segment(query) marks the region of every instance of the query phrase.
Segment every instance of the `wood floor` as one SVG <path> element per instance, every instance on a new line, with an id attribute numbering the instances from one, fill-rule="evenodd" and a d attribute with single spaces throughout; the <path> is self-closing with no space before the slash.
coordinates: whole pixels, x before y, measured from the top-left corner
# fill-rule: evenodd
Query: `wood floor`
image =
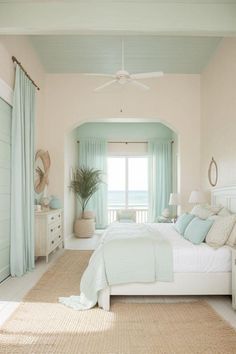
<path id="1" fill-rule="evenodd" d="M 44 258 L 37 259 L 36 268 L 33 272 L 28 273 L 24 276 L 20 278 L 9 278 L 0 284 L 0 324 L 1 326 L 16 308 L 24 296 L 37 282 L 42 275 L 57 259 L 65 250 L 60 249 L 51 255 L 47 265 Z M 200 297 L 178 296 L 169 296 L 163 297 L 158 296 L 156 297 L 119 297 L 119 301 L 126 302 L 181 302 L 191 301 L 196 298 L 205 299 L 215 310 L 222 317 L 234 327 L 236 328 L 236 312 L 232 309 L 230 296 L 204 296 Z M 66 241 L 65 248 L 72 249 L 94 249 L 99 239 L 99 232 L 94 238 L 85 240 L 79 240 L 73 237 Z M 111 301 L 118 301 L 116 297 Z"/>

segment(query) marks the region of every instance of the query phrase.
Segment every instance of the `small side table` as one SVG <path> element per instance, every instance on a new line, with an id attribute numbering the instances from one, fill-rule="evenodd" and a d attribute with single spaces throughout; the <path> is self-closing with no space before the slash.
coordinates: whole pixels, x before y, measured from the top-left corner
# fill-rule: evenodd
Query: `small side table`
<path id="1" fill-rule="evenodd" d="M 235 311 L 236 309 L 236 248 L 232 248 L 232 306 Z"/>

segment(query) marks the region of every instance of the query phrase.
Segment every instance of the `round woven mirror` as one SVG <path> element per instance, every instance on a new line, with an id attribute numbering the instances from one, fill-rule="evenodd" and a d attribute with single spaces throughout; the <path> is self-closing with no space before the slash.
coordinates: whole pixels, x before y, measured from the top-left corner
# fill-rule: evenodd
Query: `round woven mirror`
<path id="1" fill-rule="evenodd" d="M 215 187 L 217 183 L 218 179 L 218 168 L 216 162 L 212 156 L 212 159 L 209 166 L 208 171 L 208 178 L 209 182 L 211 185 L 211 186 Z"/>

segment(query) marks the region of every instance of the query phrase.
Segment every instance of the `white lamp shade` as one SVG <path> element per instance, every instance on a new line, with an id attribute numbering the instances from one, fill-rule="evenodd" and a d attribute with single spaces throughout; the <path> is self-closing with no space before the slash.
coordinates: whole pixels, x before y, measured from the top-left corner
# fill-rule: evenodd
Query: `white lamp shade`
<path id="1" fill-rule="evenodd" d="M 170 194 L 169 205 L 180 205 L 180 194 L 178 193 L 172 193 Z"/>
<path id="2" fill-rule="evenodd" d="M 189 199 L 189 203 L 194 204 L 201 204 L 206 202 L 206 197 L 204 192 L 197 190 L 195 190 L 191 192 Z"/>

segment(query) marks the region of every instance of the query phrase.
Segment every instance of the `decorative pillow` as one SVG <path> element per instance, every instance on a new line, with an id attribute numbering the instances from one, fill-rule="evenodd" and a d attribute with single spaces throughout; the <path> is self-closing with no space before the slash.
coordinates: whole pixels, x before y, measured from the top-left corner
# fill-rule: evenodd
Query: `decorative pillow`
<path id="1" fill-rule="evenodd" d="M 186 213 L 178 217 L 178 218 L 175 224 L 174 223 L 174 227 L 182 236 L 184 233 L 186 228 L 191 221 L 194 217 L 194 215 Z"/>
<path id="2" fill-rule="evenodd" d="M 230 234 L 226 243 L 228 245 L 232 247 L 236 245 L 236 223 L 235 223 Z"/>
<path id="3" fill-rule="evenodd" d="M 195 205 L 191 211 L 191 215 L 192 214 L 202 219 L 207 219 L 211 216 L 218 213 L 221 208 L 221 207 L 212 206 L 208 205 Z"/>
<path id="4" fill-rule="evenodd" d="M 211 211 L 215 214 L 218 214 L 220 211 L 221 210 L 223 209 L 223 206 L 219 205 L 210 205 L 210 207 Z"/>
<path id="5" fill-rule="evenodd" d="M 126 220 L 129 219 L 134 222 L 136 221 L 136 211 L 131 209 L 122 209 L 117 211 L 117 219 L 118 221 L 122 220 Z"/>
<path id="6" fill-rule="evenodd" d="M 211 246 L 217 248 L 223 246 L 227 241 L 231 232 L 236 221 L 236 215 L 231 215 L 229 216 L 219 217 L 215 220 L 213 225 L 206 237 L 206 243 Z"/>
<path id="7" fill-rule="evenodd" d="M 233 214 L 229 211 L 230 210 L 225 207 L 223 207 L 218 213 L 217 215 L 222 216 L 228 216 Z"/>
<path id="8" fill-rule="evenodd" d="M 213 215 L 211 216 L 207 219 L 215 221 L 220 218 L 223 218 L 221 216 L 217 215 Z"/>
<path id="9" fill-rule="evenodd" d="M 213 220 L 204 220 L 200 218 L 196 217 L 189 223 L 184 233 L 184 237 L 188 240 L 194 244 L 198 244 L 202 243 L 205 239 L 211 227 L 214 222 Z"/>

